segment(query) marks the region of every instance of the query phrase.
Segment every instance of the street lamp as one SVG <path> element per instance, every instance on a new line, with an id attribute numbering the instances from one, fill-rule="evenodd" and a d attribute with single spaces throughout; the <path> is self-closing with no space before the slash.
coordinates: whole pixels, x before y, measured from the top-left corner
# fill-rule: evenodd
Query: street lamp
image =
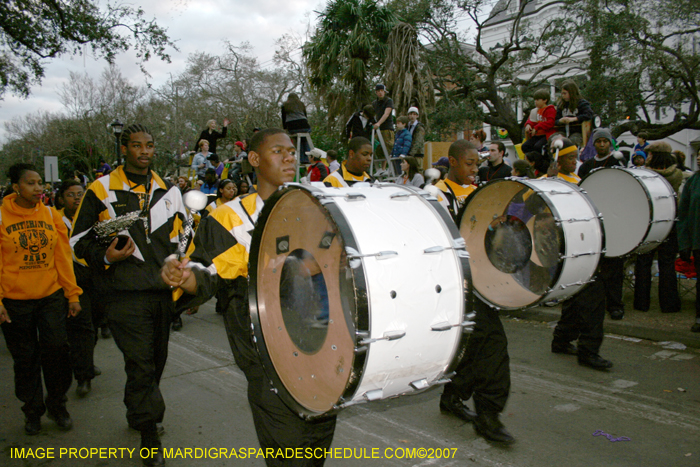
<path id="1" fill-rule="evenodd" d="M 116 118 L 111 125 L 113 132 L 115 136 L 115 148 L 118 165 L 122 165 L 121 162 L 120 139 L 120 137 L 124 125 Z"/>

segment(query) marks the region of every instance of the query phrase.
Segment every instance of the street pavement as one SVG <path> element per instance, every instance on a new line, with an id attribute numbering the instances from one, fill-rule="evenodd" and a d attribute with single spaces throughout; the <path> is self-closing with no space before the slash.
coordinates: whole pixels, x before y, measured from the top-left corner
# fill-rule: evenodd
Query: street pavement
<path id="1" fill-rule="evenodd" d="M 620 328 L 606 338 L 600 354 L 614 362 L 612 370 L 603 373 L 577 365 L 575 357 L 551 354 L 549 348 L 557 307 L 525 312 L 502 312 L 511 354 L 512 394 L 501 419 L 519 442 L 509 448 L 493 445 L 476 436 L 472 426 L 438 411 L 439 390 L 348 408 L 340 413 L 328 466 L 393 466 L 634 467 L 698 467 L 700 460 L 700 350 L 674 345 L 688 329 L 679 329 L 677 335 L 664 335 L 665 344 L 623 335 Z M 161 386 L 167 404 L 163 445 L 179 457 L 167 459 L 168 466 L 265 466 L 263 458 L 241 458 L 242 450 L 253 453 L 258 446 L 246 397 L 246 380 L 232 358 L 220 316 L 216 314 L 211 301 L 194 316 L 184 316 L 184 329 L 171 335 L 168 363 Z M 122 400 L 125 377 L 122 358 L 112 339 L 100 339 L 96 349 L 96 363 L 104 373 L 93 381 L 93 392 L 79 400 L 71 387 L 68 408 L 75 422 L 70 432 L 60 432 L 53 422 L 43 417 L 43 433 L 33 437 L 24 435 L 21 405 L 14 395 L 12 360 L 0 336 L 0 465 L 10 467 L 139 466 L 139 434 L 127 428 Z M 239 458 L 211 459 L 212 454 L 235 448 Z M 37 458 L 53 448 L 51 459 Z M 24 449 L 24 460 L 15 458 Z M 111 447 L 116 458 L 108 458 Z"/>

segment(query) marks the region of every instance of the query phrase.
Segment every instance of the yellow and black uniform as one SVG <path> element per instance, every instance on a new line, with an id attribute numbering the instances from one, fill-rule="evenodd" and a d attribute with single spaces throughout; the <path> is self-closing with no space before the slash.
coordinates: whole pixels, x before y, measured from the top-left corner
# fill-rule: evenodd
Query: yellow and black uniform
<path id="1" fill-rule="evenodd" d="M 359 182 L 370 182 L 374 179 L 364 171 L 362 175 L 355 175 L 349 172 L 346 168 L 346 164 L 344 161 L 340 168 L 329 175 L 323 180 L 324 184 L 329 187 L 335 187 L 340 188 L 345 187 L 349 187 Z"/>
<path id="2" fill-rule="evenodd" d="M 480 299 L 474 299 L 474 309 L 476 313 L 474 330 L 470 336 L 464 356 L 458 365 L 455 376 L 444 388 L 443 397 L 457 396 L 461 401 L 466 401 L 473 397 L 476 411 L 480 416 L 488 415 L 495 417 L 503 411 L 509 395 L 510 381 L 509 356 L 507 350 L 507 338 L 497 310 L 489 306 Z M 440 203 L 448 209 L 458 227 L 462 209 L 468 196 L 476 189 L 473 185 L 463 186 L 446 179 L 435 184 L 442 192 Z"/>
<path id="3" fill-rule="evenodd" d="M 116 343 L 124 355 L 127 378 L 124 400 L 127 408 L 127 419 L 131 427 L 141 431 L 155 430 L 155 425 L 163 420 L 165 405 L 159 389 L 159 383 L 166 361 L 170 325 L 174 311 L 171 290 L 160 280 L 160 270 L 166 257 L 177 252 L 179 235 L 186 213 L 178 187 L 165 183 L 158 175 L 151 171 L 146 175 L 133 174 L 120 167 L 108 175 L 97 180 L 86 191 L 74 220 L 71 241 L 76 257 L 87 262 L 94 274 L 94 284 L 104 303 L 110 328 Z M 106 263 L 106 246 L 98 242 L 91 228 L 96 222 L 114 218 L 132 212 L 138 212 L 143 217 L 128 227 L 127 234 L 135 243 L 135 252 L 125 260 L 111 264 Z"/>
<path id="4" fill-rule="evenodd" d="M 286 406 L 276 393 L 265 375 L 259 355 L 253 343 L 247 293 L 248 261 L 253 230 L 265 202 L 257 193 L 241 196 L 215 209 L 201 222 L 190 250 L 190 264 L 197 281 L 197 297 L 183 296 L 177 308 L 186 308 L 203 303 L 211 298 L 218 290 L 225 289 L 227 302 L 224 320 L 227 334 L 236 363 L 245 374 L 248 381 L 248 399 L 252 412 L 256 430 L 261 447 L 277 449 L 294 448 L 328 449 L 332 441 L 336 420 L 335 416 L 307 422 Z M 323 459 L 311 459 L 293 464 L 301 466 L 323 465 Z M 283 460 L 267 459 L 268 466 L 286 465 Z"/>
<path id="5" fill-rule="evenodd" d="M 73 256 L 73 267 L 78 285 L 84 293 L 80 296 L 81 313 L 67 320 L 67 332 L 71 350 L 70 355 L 73 374 L 77 382 L 90 381 L 95 377 L 94 368 L 94 349 L 97 337 L 96 332 L 96 323 L 100 322 L 100 317 L 94 316 L 97 310 L 102 310 L 99 306 L 92 307 L 95 303 L 91 269 L 84 264 L 79 262 Z M 64 209 L 60 209 L 59 212 L 69 233 L 72 229 L 72 219 L 67 216 Z"/>
<path id="6" fill-rule="evenodd" d="M 59 213 L 54 209 L 39 203 L 33 208 L 24 208 L 16 204 L 17 194 L 12 194 L 4 198 L 0 213 L 0 298 L 11 320 L 2 324 L 2 329 L 6 342 L 14 361 L 15 381 L 15 393 L 24 404 L 22 408 L 28 419 L 39 419 L 47 409 L 54 414 L 66 405 L 66 393 L 72 382 L 66 326 L 67 301 L 78 302 L 82 291 L 76 283 L 66 228 Z M 44 401 L 42 383 L 42 370 L 48 397 Z"/>
<path id="7" fill-rule="evenodd" d="M 466 199 L 476 188 L 474 185 L 460 185 L 448 179 L 444 179 L 437 182 L 435 185 L 443 194 L 438 200 L 450 213 L 455 222 L 458 223 L 458 215 L 465 203 Z"/>

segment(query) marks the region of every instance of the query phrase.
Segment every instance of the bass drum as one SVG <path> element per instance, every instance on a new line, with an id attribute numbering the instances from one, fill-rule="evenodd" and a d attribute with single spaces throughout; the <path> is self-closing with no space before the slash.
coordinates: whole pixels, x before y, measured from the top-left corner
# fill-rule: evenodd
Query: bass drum
<path id="1" fill-rule="evenodd" d="M 559 179 L 542 179 L 532 180 L 510 178 L 491 181 L 476 190 L 467 200 L 460 222 L 460 230 L 469 252 L 474 289 L 485 301 L 499 308 L 518 309 L 573 295 L 591 280 L 597 268 L 604 245 L 602 219 L 595 207 L 577 186 Z"/>
<path id="2" fill-rule="evenodd" d="M 425 192 L 388 184 L 371 185 L 362 183 L 349 188 L 291 185 L 269 198 L 261 214 L 251 245 L 250 264 L 250 301 L 254 338 L 267 374 L 285 403 L 304 418 L 317 417 L 353 404 L 419 392 L 432 386 L 444 383 L 463 353 L 467 338 L 463 330 L 471 307 L 468 256 L 456 227 L 444 210 Z"/>
<path id="3" fill-rule="evenodd" d="M 640 168 L 611 167 L 594 169 L 581 181 L 581 187 L 602 213 L 605 220 L 606 250 L 605 257 L 618 257 L 633 253 L 647 253 L 664 241 L 671 231 L 676 217 L 676 198 L 674 190 L 664 177 L 651 170 Z"/>

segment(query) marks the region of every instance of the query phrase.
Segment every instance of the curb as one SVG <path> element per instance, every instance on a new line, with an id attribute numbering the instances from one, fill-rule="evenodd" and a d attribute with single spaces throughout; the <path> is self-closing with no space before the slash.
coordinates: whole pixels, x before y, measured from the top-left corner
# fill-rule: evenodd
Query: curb
<path id="1" fill-rule="evenodd" d="M 700 333 L 693 333 L 688 329 L 668 331 L 668 330 L 651 328 L 630 323 L 624 320 L 616 321 L 610 320 L 607 316 L 604 325 L 604 330 L 606 334 L 614 334 L 659 342 L 671 341 L 683 343 L 688 348 L 700 349 Z M 508 316 L 520 319 L 540 321 L 547 322 L 558 321 L 561 315 L 560 311 L 560 307 L 535 307 L 528 309 L 501 311 L 501 316 Z"/>

